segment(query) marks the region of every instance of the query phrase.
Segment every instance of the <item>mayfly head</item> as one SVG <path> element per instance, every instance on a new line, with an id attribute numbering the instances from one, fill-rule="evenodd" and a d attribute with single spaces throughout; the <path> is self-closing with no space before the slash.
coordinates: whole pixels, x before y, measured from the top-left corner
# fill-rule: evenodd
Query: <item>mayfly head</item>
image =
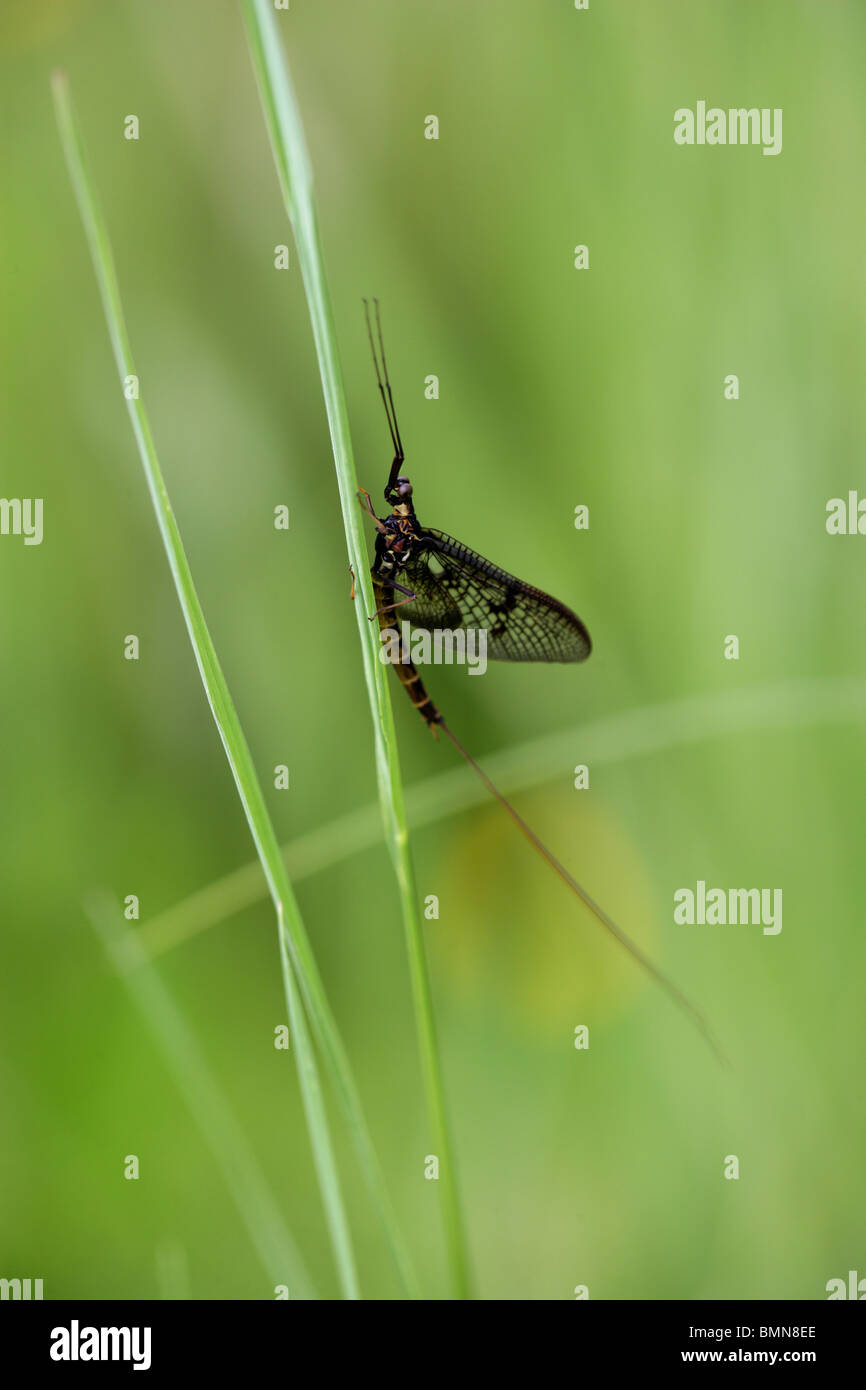
<path id="1" fill-rule="evenodd" d="M 411 499 L 413 490 L 408 478 L 400 476 L 395 479 L 395 483 L 386 490 L 386 501 L 401 515 L 411 515 L 412 507 Z"/>

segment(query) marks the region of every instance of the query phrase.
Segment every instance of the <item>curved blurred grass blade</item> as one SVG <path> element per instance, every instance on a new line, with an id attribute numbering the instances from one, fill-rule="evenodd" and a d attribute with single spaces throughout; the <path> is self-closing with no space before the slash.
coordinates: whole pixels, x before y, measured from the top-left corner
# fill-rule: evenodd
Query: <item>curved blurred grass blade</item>
<path id="1" fill-rule="evenodd" d="M 617 713 L 485 756 L 485 764 L 494 780 L 508 796 L 565 775 L 576 760 L 605 765 L 750 730 L 775 730 L 866 721 L 866 680 L 858 676 L 787 680 L 740 690 L 696 696 Z M 195 892 L 142 925 L 139 934 L 153 957 L 165 952 L 268 896 L 258 861 L 252 861 Z M 281 847 L 294 883 L 379 844 L 380 818 L 377 805 L 371 803 L 340 816 Z M 489 795 L 472 770 L 463 764 L 415 783 L 406 789 L 406 806 L 410 824 L 417 829 L 489 802 Z"/>
<path id="2" fill-rule="evenodd" d="M 249 44 L 281 190 L 294 234 L 310 314 L 329 426 L 349 556 L 358 592 L 355 606 L 366 682 L 373 718 L 379 795 L 386 836 L 399 887 L 418 1038 L 432 1140 L 439 1159 L 439 1190 L 454 1296 L 469 1298 L 470 1286 L 467 1244 L 458 1194 L 454 1152 L 446 1110 L 431 992 L 411 859 L 390 694 L 379 655 L 378 629 L 365 618 L 375 607 L 357 497 L 358 491 L 335 333 L 317 227 L 312 172 L 301 119 L 278 31 L 271 0 L 242 0 Z"/>
<path id="3" fill-rule="evenodd" d="M 242 1130 L 210 1070 L 199 1043 L 148 957 L 142 941 L 127 925 L 118 902 L 106 893 L 92 894 L 85 905 L 87 916 L 117 971 L 148 1022 L 161 1049 L 166 1064 L 212 1152 L 263 1265 L 274 1285 L 287 1284 L 293 1299 L 314 1299 L 318 1296 L 277 1203 Z"/>
<path id="4" fill-rule="evenodd" d="M 294 968 L 283 970 L 292 1040 L 316 1170 L 341 1286 L 345 1298 L 359 1297 L 353 1252 L 313 1050 L 295 976 L 306 978 L 308 1006 L 313 1017 L 323 1009 L 323 991 L 319 980 L 309 981 L 311 952 L 248 747 L 238 719 L 201 609 L 158 460 L 141 395 L 126 402 L 168 561 L 202 682 L 271 892 L 277 914 L 281 953 L 288 950 Z M 53 73 L 52 90 L 64 154 L 88 240 L 121 382 L 135 373 L 108 234 L 86 168 L 65 74 Z"/>

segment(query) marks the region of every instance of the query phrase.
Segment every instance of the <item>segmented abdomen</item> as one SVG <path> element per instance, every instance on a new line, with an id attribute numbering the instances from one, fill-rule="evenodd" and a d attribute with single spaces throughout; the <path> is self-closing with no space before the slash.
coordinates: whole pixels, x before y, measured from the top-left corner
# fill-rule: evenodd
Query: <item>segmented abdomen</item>
<path id="1" fill-rule="evenodd" d="M 417 669 L 412 661 L 407 659 L 393 664 L 398 678 L 406 690 L 413 705 L 419 712 L 430 727 L 442 723 L 442 716 L 426 691 Z M 384 584 L 373 575 L 373 585 L 380 630 L 395 628 L 399 631 L 399 608 L 390 607 L 395 603 L 395 592 L 391 586 Z"/>

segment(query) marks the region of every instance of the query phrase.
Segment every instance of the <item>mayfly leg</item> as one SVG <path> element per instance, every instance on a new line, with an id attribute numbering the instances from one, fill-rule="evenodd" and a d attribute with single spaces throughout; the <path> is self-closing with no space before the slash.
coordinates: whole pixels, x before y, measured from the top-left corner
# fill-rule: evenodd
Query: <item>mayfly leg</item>
<path id="1" fill-rule="evenodd" d="M 406 604 L 411 603 L 416 601 L 417 595 L 394 580 L 389 580 L 389 588 L 397 590 L 407 596 L 402 599 L 393 603 L 386 604 L 375 610 L 373 617 L 392 611 Z"/>
<path id="2" fill-rule="evenodd" d="M 385 525 L 377 515 L 373 506 L 370 493 L 364 487 L 359 487 L 357 494 L 358 500 L 363 509 L 367 511 L 374 522 L 377 528 L 381 533 L 385 533 L 387 529 Z"/>

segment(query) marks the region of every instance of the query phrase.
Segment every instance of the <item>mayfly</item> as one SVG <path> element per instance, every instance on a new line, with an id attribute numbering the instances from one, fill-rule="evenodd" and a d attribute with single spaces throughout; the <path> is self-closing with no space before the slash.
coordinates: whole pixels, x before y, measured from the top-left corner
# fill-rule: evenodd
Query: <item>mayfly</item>
<path id="1" fill-rule="evenodd" d="M 487 631 L 487 656 L 504 661 L 582 662 L 591 654 L 591 639 L 581 619 L 557 599 L 513 576 L 443 532 L 421 525 L 415 513 L 412 484 L 402 471 L 405 458 L 386 361 L 378 301 L 374 300 L 376 332 L 374 336 L 368 301 L 364 300 L 366 324 L 379 390 L 384 406 L 394 453 L 384 498 L 391 512 L 379 518 L 366 489 L 359 490 L 359 499 L 376 526 L 375 555 L 371 573 L 380 629 L 389 629 L 397 614 L 419 629 L 478 629 Z M 601 923 L 692 1018 L 715 1052 L 720 1055 L 702 1015 L 598 904 L 544 844 L 459 741 L 426 690 L 415 665 L 405 650 L 394 668 L 412 703 L 435 735 L 441 729 L 534 848 Z"/>

